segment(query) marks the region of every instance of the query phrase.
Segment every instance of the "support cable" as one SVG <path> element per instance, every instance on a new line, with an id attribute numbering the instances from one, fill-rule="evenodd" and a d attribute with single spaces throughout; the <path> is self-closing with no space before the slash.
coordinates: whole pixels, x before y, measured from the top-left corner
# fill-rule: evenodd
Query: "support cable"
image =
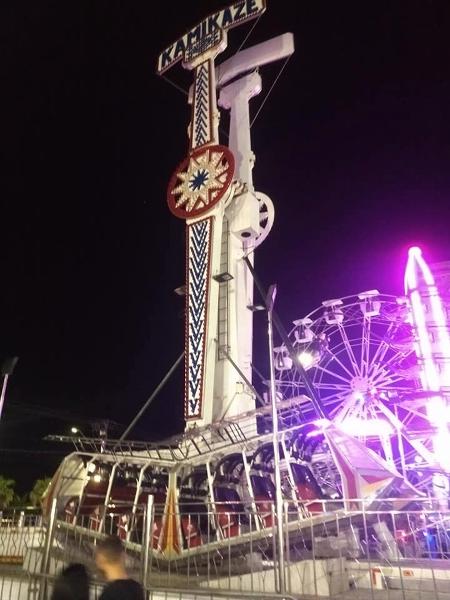
<path id="1" fill-rule="evenodd" d="M 261 13 L 254 22 L 252 26 L 248 32 L 239 46 L 237 50 L 233 55 L 234 56 L 238 54 L 242 49 L 245 44 L 248 40 L 259 22 L 260 19 L 262 15 Z"/>
<path id="2" fill-rule="evenodd" d="M 291 55 L 286 58 L 286 59 L 282 66 L 281 66 L 280 70 L 268 91 L 261 103 L 256 114 L 252 120 L 250 124 L 250 128 L 253 128 L 252 127 L 259 115 L 269 97 L 269 96 L 274 88 L 291 57 Z"/>
<path id="3" fill-rule="evenodd" d="M 263 398 L 256 389 L 236 363 L 233 360 L 230 355 L 225 348 L 220 348 L 220 352 L 224 354 L 238 374 L 243 379 L 245 384 L 248 386 L 259 402 L 261 407 L 266 406 L 266 404 Z"/>
<path id="4" fill-rule="evenodd" d="M 186 96 L 188 97 L 189 96 L 189 92 L 179 85 L 170 79 L 165 75 L 161 75 L 162 79 L 164 80 Z"/>
<path id="5" fill-rule="evenodd" d="M 118 440 L 114 448 L 115 449 L 126 437 L 129 433 L 134 427 L 143 414 L 151 404 L 154 399 L 165 385 L 181 362 L 184 356 L 184 351 L 183 351 L 157 386 L 147 400 Z"/>

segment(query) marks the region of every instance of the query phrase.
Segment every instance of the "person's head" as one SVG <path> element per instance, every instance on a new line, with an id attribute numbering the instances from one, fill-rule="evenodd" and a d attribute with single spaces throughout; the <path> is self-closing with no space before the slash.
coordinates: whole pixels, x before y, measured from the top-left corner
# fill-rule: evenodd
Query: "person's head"
<path id="1" fill-rule="evenodd" d="M 61 571 L 54 584 L 51 600 L 89 600 L 89 576 L 86 568 L 84 565 L 76 563 L 68 566 L 68 567 Z"/>
<path id="2" fill-rule="evenodd" d="M 95 561 L 98 568 L 103 572 L 107 579 L 114 579 L 118 573 L 124 571 L 124 549 L 121 541 L 119 537 L 112 535 L 102 540 L 97 543 L 95 555 Z"/>

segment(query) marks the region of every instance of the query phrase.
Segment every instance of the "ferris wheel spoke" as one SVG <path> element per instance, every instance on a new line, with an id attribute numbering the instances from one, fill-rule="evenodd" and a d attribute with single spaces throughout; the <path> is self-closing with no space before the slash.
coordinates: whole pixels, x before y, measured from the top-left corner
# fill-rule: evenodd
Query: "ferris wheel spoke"
<path id="1" fill-rule="evenodd" d="M 350 381 L 349 379 L 344 378 L 344 377 L 329 370 L 319 364 L 315 368 L 323 373 L 325 373 L 332 377 L 333 377 L 342 381 L 349 385 Z"/>
<path id="2" fill-rule="evenodd" d="M 334 409 L 334 417 L 337 422 L 341 423 L 345 420 L 347 416 L 354 413 L 356 408 L 359 403 L 358 399 L 356 398 L 354 394 L 349 394 L 343 401 L 343 403 L 338 407 Z"/>
<path id="3" fill-rule="evenodd" d="M 393 389 L 391 386 L 396 383 L 403 382 L 406 380 L 402 377 L 388 374 L 384 374 L 384 377 L 380 375 L 381 376 L 377 379 L 373 380 L 373 384 L 378 388 L 383 387 L 389 387 L 389 389 Z"/>
<path id="4" fill-rule="evenodd" d="M 363 377 L 367 375 L 369 370 L 370 348 L 370 340 L 371 322 L 371 318 L 364 316 L 363 322 L 361 344 L 361 357 L 360 372 Z"/>
<path id="5" fill-rule="evenodd" d="M 344 400 L 351 394 L 350 390 L 347 392 L 341 392 L 334 394 L 330 394 L 326 396 L 321 396 L 321 401 L 326 404 L 334 403 L 339 401 L 340 403 Z"/>
<path id="6" fill-rule="evenodd" d="M 330 361 L 326 362 L 329 364 L 329 362 L 334 361 L 342 368 L 342 370 L 348 374 L 350 378 L 354 378 L 354 373 L 351 372 L 338 357 L 334 352 L 328 349 L 327 352 L 330 356 Z"/>
<path id="7" fill-rule="evenodd" d="M 409 387 L 408 387 L 396 385 L 394 384 L 399 383 L 403 380 L 394 379 L 396 380 L 387 380 L 383 381 L 379 387 L 382 387 L 388 391 L 391 391 L 404 392 L 408 391 Z"/>
<path id="8" fill-rule="evenodd" d="M 276 379 L 275 382 L 276 385 L 280 387 L 302 387 L 302 383 L 301 382 L 293 381 L 283 381 L 285 380 Z"/>
<path id="9" fill-rule="evenodd" d="M 339 412 L 342 411 L 342 404 L 339 404 L 339 406 L 336 406 L 331 409 L 329 413 L 330 420 L 334 420 Z"/>
<path id="10" fill-rule="evenodd" d="M 404 393 L 408 393 L 410 390 L 410 388 L 405 386 L 398 386 L 392 385 L 388 383 L 386 386 L 383 386 L 383 389 L 388 392 Z"/>
<path id="11" fill-rule="evenodd" d="M 374 377 L 378 372 L 382 368 L 383 368 L 386 363 L 382 363 L 389 349 L 389 345 L 383 342 L 383 348 L 377 357 L 372 360 L 371 366 L 369 370 L 368 377 Z"/>
<path id="12" fill-rule="evenodd" d="M 377 359 L 376 363 L 372 362 L 372 367 L 369 373 L 369 375 L 372 379 L 376 378 L 381 371 L 384 370 L 391 365 L 401 358 L 405 356 L 404 352 L 399 350 L 394 353 L 386 362 L 381 362 L 386 354 L 389 346 L 384 353 L 382 358 Z"/>
<path id="13" fill-rule="evenodd" d="M 344 391 L 348 391 L 350 386 L 342 384 L 326 383 L 314 383 L 314 387 L 318 389 L 319 390 L 329 390 Z"/>
<path id="14" fill-rule="evenodd" d="M 380 344 L 378 347 L 372 360 L 372 364 L 376 367 L 380 365 L 389 350 L 392 346 L 386 342 L 386 339 L 380 338 Z M 390 339 L 395 333 L 398 329 L 398 325 L 391 323 L 384 337 Z M 373 373 L 370 371 L 369 376 Z M 401 351 L 399 354 L 402 355 Z"/>
<path id="15" fill-rule="evenodd" d="M 385 367 L 389 367 L 391 365 L 396 361 L 409 355 L 411 353 L 406 353 L 402 350 L 397 350 L 394 355 L 387 360 L 384 364 Z"/>
<path id="16" fill-rule="evenodd" d="M 395 370 L 388 368 L 391 366 L 387 363 L 383 363 L 377 371 L 371 378 L 371 381 L 376 384 L 380 379 L 387 378 L 391 379 L 395 377 L 397 381 L 405 381 L 405 377 L 398 374 Z"/>
<path id="17" fill-rule="evenodd" d="M 338 329 L 340 333 L 349 359 L 352 366 L 354 370 L 354 375 L 359 375 L 361 374 L 357 363 L 356 358 L 344 327 L 338 322 Z"/>
<path id="18" fill-rule="evenodd" d="M 385 339 L 381 339 L 378 347 L 372 360 L 373 365 L 382 361 L 383 361 L 386 354 L 390 347 L 391 347 L 389 343 L 387 343 Z M 388 328 L 385 337 L 389 339 L 394 335 L 398 328 L 398 325 L 392 323 Z"/>
<path id="19" fill-rule="evenodd" d="M 370 414 L 370 418 L 373 419 L 377 419 L 379 415 L 379 414 L 376 409 L 375 406 L 371 405 L 369 410 Z"/>
<path id="20" fill-rule="evenodd" d="M 390 347 L 387 343 L 383 340 L 378 347 L 372 359 L 371 364 L 371 368 L 369 369 L 368 376 L 372 375 L 373 369 L 377 369 L 377 365 L 379 365 L 384 358 Z"/>

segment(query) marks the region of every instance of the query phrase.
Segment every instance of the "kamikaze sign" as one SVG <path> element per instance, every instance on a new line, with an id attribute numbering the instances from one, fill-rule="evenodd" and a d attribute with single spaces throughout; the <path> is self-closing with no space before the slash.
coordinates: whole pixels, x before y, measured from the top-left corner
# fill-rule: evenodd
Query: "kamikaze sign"
<path id="1" fill-rule="evenodd" d="M 209 45 L 208 40 L 214 40 L 219 36 L 221 31 L 225 31 L 245 21 L 258 17 L 265 11 L 266 5 L 265 0 L 242 0 L 211 15 L 162 52 L 158 58 L 157 72 L 160 74 L 166 71 L 177 62 L 182 59 L 186 60 L 186 56 L 201 53 L 201 49 Z"/>

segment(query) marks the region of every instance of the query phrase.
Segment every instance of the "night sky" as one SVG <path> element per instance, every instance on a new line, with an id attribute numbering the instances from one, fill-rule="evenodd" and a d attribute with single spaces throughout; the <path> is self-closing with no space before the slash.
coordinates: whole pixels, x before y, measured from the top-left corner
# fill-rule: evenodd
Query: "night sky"
<path id="1" fill-rule="evenodd" d="M 2 7 L 1 226 L 0 357 L 19 355 L 19 362 L 9 385 L 0 432 L 0 473 L 16 478 L 22 491 L 31 487 L 31 479 L 52 474 L 66 448 L 40 441 L 49 433 L 68 433 L 71 424 L 90 434 L 92 421 L 105 417 L 125 427 L 183 349 L 183 301 L 172 292 L 184 282 L 184 223 L 169 214 L 164 196 L 170 174 L 186 154 L 189 113 L 185 95 L 155 74 L 156 55 L 202 18 L 227 2 L 206 1 L 174 2 L 95 0 L 88 2 L 21 2 Z M 450 259 L 450 7 L 448 0 L 381 0 L 376 2 L 268 0 L 268 10 L 254 28 L 247 46 L 290 30 L 295 34 L 296 52 L 286 66 L 251 130 L 255 156 L 254 185 L 273 199 L 277 213 L 273 231 L 257 253 L 256 268 L 264 284 L 278 283 L 277 309 L 286 325 L 315 308 L 323 300 L 375 288 L 385 293 L 401 294 L 405 253 L 410 243 L 422 244 L 429 262 Z M 158 439 L 182 430 L 182 369 L 130 435 L 136 439 Z M 263 93 L 251 102 L 254 115 L 281 68 L 280 63 L 262 69 Z M 244 25 L 229 32 L 229 46 L 222 59 L 236 51 L 252 25 Z M 192 77 L 178 64 L 166 75 L 186 91 Z M 265 348 L 264 320 L 258 315 L 257 347 Z M 265 374 L 267 355 L 259 350 L 254 361 Z"/>

